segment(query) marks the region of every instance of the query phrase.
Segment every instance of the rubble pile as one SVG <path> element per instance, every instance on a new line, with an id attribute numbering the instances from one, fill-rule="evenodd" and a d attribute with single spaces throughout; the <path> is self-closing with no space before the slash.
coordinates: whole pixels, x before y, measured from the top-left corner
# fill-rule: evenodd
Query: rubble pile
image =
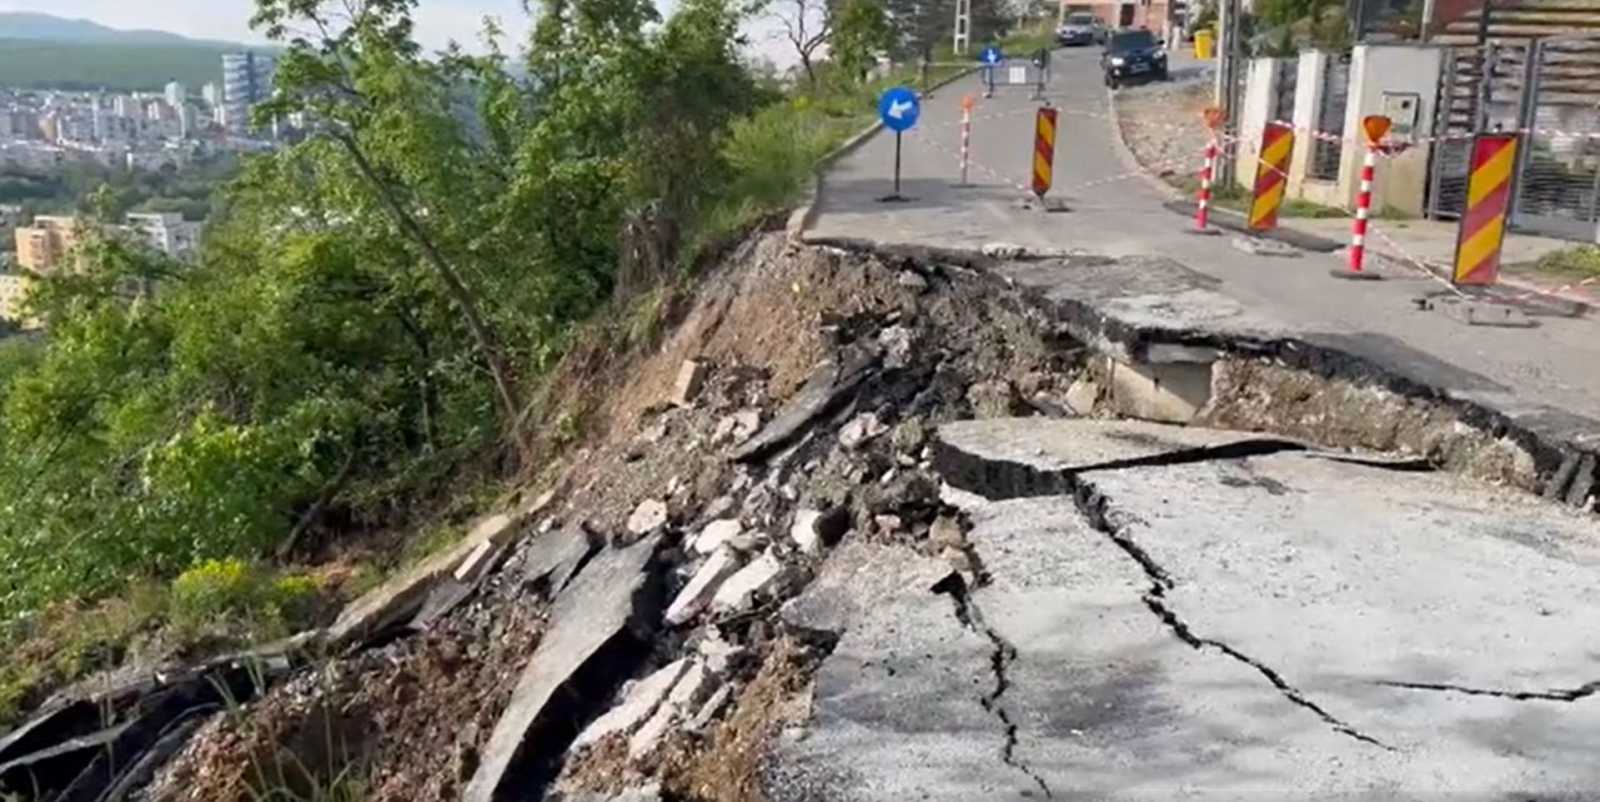
<path id="1" fill-rule="evenodd" d="M 939 560 L 981 582 L 956 510 L 943 504 L 931 465 L 930 433 L 938 423 L 977 416 L 1064 415 L 1083 351 L 1012 290 L 962 266 L 794 245 L 777 234 L 750 239 L 701 284 L 663 342 L 608 364 L 579 353 L 585 372 L 557 376 L 549 419 L 583 420 L 583 430 L 542 487 L 478 524 L 463 542 L 352 604 L 335 624 L 272 653 L 267 673 L 258 654 L 226 664 L 249 677 L 235 693 L 200 700 L 155 722 L 141 705 L 154 688 L 138 690 L 106 719 L 56 726 L 65 714 L 51 711 L 0 742 L 0 788 L 11 792 L 48 775 L 42 799 L 236 800 L 327 797 L 334 788 L 360 786 L 362 799 L 742 799 L 757 793 L 763 746 L 805 715 L 807 675 L 837 636 L 788 624 L 780 613 L 842 545 L 858 543 Z M 121 739 L 115 765 L 93 766 L 98 746 L 126 734 L 118 727 L 151 731 L 151 738 Z M 89 736 L 65 763 L 51 752 Z"/>

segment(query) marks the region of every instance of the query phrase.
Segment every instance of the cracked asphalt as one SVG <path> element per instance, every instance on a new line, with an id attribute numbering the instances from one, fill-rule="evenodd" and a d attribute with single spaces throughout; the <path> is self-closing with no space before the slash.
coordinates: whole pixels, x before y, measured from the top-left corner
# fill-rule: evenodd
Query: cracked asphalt
<path id="1" fill-rule="evenodd" d="M 811 722 L 783 740 L 773 757 L 773 800 L 1151 799 L 1600 799 L 1600 650 L 1593 645 L 1593 622 L 1600 621 L 1599 552 L 1593 520 L 1537 499 L 1445 475 L 1330 460 L 1279 441 L 1143 423 L 1036 419 L 960 422 L 942 427 L 936 466 L 947 481 L 946 498 L 971 516 L 970 548 L 982 561 L 978 576 L 955 574 L 937 560 L 907 560 L 904 551 L 855 542 L 833 555 L 812 587 L 783 612 L 791 624 L 839 633 L 839 642 L 816 676 Z"/>

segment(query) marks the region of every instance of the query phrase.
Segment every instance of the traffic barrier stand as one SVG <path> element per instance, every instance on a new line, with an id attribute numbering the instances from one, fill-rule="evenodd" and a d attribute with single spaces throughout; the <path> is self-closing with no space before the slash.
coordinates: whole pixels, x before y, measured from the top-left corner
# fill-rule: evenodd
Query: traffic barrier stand
<path id="1" fill-rule="evenodd" d="M 1363 119 L 1362 126 L 1367 138 L 1361 174 L 1361 181 L 1355 216 L 1352 222 L 1351 243 L 1349 247 L 1347 268 L 1330 270 L 1333 277 L 1354 280 L 1377 280 L 1383 278 L 1378 274 L 1364 269 L 1365 245 L 1377 156 L 1380 148 L 1380 142 L 1387 133 L 1391 125 L 1390 119 L 1380 115 L 1370 115 Z"/>
<path id="2" fill-rule="evenodd" d="M 1461 215 L 1452 269 L 1452 280 L 1455 285 L 1485 286 L 1497 283 L 1513 174 L 1519 145 L 1517 134 L 1480 134 L 1473 143 L 1468 175 L 1466 208 Z"/>
<path id="3" fill-rule="evenodd" d="M 1209 208 L 1211 200 L 1212 182 L 1219 150 L 1218 130 L 1223 120 L 1223 112 L 1220 108 L 1214 106 L 1204 109 L 1203 118 L 1211 134 L 1205 152 L 1205 159 L 1200 174 L 1194 227 L 1186 230 L 1196 235 L 1213 236 L 1220 234 L 1220 231 L 1209 227 Z"/>
<path id="4" fill-rule="evenodd" d="M 1264 127 L 1261 148 L 1257 163 L 1257 172 L 1253 188 L 1253 196 L 1247 223 L 1248 231 L 1264 233 L 1277 228 L 1279 211 L 1284 197 L 1290 160 L 1293 150 L 1295 136 L 1292 127 L 1270 123 Z"/>
<path id="5" fill-rule="evenodd" d="M 1046 105 L 1038 109 L 1036 116 L 1036 135 L 1032 156 L 1032 183 L 1031 188 L 1041 209 L 1047 212 L 1064 212 L 1069 210 L 1059 199 L 1047 199 L 1046 195 L 1050 189 L 1053 182 L 1053 163 L 1057 133 L 1058 117 L 1057 111 L 1053 106 Z"/>

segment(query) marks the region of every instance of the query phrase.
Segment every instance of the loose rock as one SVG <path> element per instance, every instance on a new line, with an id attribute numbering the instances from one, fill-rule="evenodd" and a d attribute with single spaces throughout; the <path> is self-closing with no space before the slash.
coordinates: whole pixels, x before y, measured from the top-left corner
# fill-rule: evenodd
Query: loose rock
<path id="1" fill-rule="evenodd" d="M 703 386 L 708 370 L 708 365 L 700 360 L 691 359 L 685 361 L 680 368 L 671 400 L 674 405 L 682 407 L 688 407 L 693 405 Z"/>
<path id="2" fill-rule="evenodd" d="M 783 574 L 783 564 L 769 551 L 756 560 L 747 565 L 725 581 L 713 597 L 712 606 L 713 610 L 724 613 L 745 611 L 751 608 L 755 597 L 759 594 L 769 592 L 778 584 Z"/>
<path id="3" fill-rule="evenodd" d="M 714 521 L 704 527 L 693 543 L 693 549 L 700 554 L 710 554 L 732 538 L 736 538 L 743 532 L 743 528 L 739 520 L 730 518 Z"/>
<path id="4" fill-rule="evenodd" d="M 840 432 L 839 439 L 842 446 L 849 451 L 857 449 L 866 442 L 886 432 L 889 428 L 880 421 L 875 413 L 863 413 L 850 421 Z"/>
<path id="5" fill-rule="evenodd" d="M 678 595 L 669 607 L 664 618 L 671 625 L 681 625 L 700 613 L 713 599 L 724 582 L 741 568 L 742 560 L 732 548 L 724 545 L 717 549 Z"/>
<path id="6" fill-rule="evenodd" d="M 654 713 L 662 704 L 689 666 L 688 659 L 679 659 L 633 685 L 625 695 L 623 701 L 592 722 L 574 741 L 571 748 L 574 752 L 588 746 L 613 733 L 630 733 Z"/>
<path id="7" fill-rule="evenodd" d="M 627 522 L 627 527 L 630 532 L 636 535 L 643 535 L 653 531 L 665 525 L 668 519 L 668 508 L 664 502 L 654 499 L 647 499 L 639 504 Z"/>

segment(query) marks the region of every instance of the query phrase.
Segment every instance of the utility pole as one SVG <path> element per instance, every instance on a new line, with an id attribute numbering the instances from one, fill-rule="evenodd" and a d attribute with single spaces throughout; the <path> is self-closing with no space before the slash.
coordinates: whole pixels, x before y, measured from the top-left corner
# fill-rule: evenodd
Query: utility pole
<path id="1" fill-rule="evenodd" d="M 955 22 L 953 40 L 953 50 L 956 55 L 963 55 L 967 53 L 970 36 L 971 10 L 971 0 L 956 0 L 955 9 Z"/>
<path id="2" fill-rule="evenodd" d="M 1218 63 L 1215 88 L 1215 103 L 1223 112 L 1223 128 L 1227 131 L 1237 131 L 1237 74 L 1239 58 L 1238 27 L 1239 13 L 1238 0 L 1218 0 Z M 1216 182 L 1223 186 L 1231 186 L 1234 182 L 1235 162 L 1232 157 L 1225 156 L 1218 160 Z"/>

